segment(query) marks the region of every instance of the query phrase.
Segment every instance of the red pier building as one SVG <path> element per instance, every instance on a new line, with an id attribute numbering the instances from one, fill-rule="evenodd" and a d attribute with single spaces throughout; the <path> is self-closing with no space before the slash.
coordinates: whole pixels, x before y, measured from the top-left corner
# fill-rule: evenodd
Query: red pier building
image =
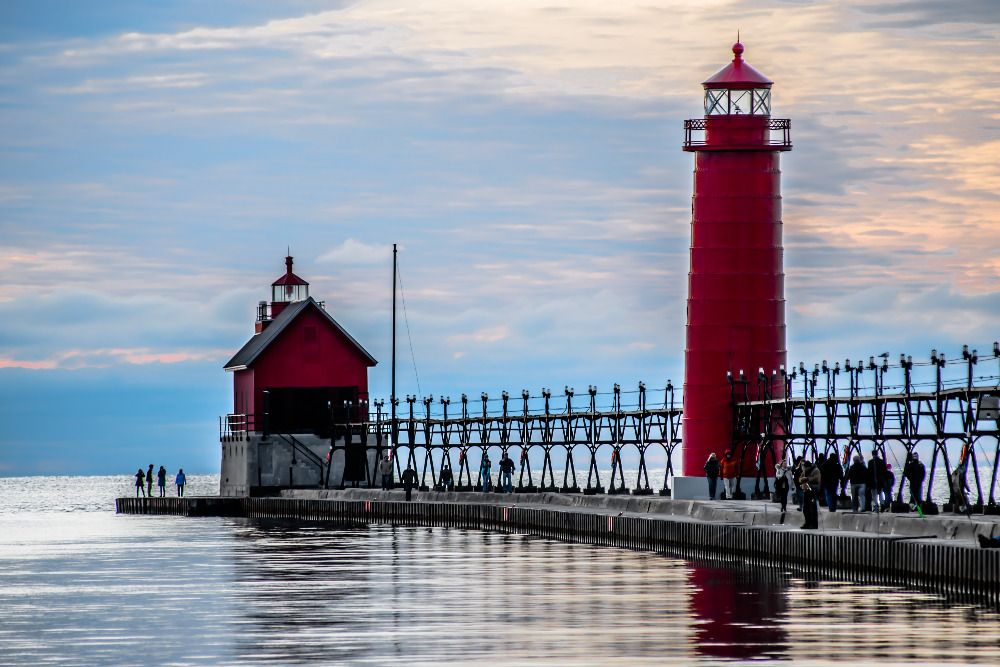
<path id="1" fill-rule="evenodd" d="M 221 495 L 248 495 L 258 489 L 320 485 L 330 478 L 326 456 L 336 438 L 345 436 L 333 425 L 356 424 L 367 419 L 368 369 L 378 362 L 309 293 L 309 284 L 293 273 L 293 257 L 288 256 L 285 274 L 272 284 L 271 302 L 259 302 L 254 334 L 224 367 L 233 374 L 233 413 L 223 417 Z M 338 472 L 331 477 L 341 484 L 345 468 L 342 460 Z"/>
<path id="2" fill-rule="evenodd" d="M 702 467 L 712 451 L 721 457 L 731 447 L 733 423 L 730 386 L 726 372 L 746 374 L 751 398 L 755 398 L 759 370 L 769 375 L 786 364 L 786 341 L 779 155 L 791 149 L 788 120 L 771 118 L 771 88 L 773 82 L 742 60 L 743 45 L 736 43 L 733 61 L 703 83 L 705 117 L 685 122 L 686 135 L 683 150 L 694 153 L 695 159 L 686 337 L 683 418 L 683 476 L 698 477 L 698 492 L 705 493 Z M 756 474 L 754 456 L 746 458 L 744 474 Z"/>

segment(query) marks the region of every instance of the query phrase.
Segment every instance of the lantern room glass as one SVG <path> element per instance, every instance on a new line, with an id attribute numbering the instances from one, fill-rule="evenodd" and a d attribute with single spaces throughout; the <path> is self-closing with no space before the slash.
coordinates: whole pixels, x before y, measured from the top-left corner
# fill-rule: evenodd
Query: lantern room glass
<path id="1" fill-rule="evenodd" d="M 751 89 L 736 89 L 718 88 L 706 90 L 704 103 L 706 116 L 727 115 L 770 115 L 770 89 L 765 88 Z"/>
<path id="2" fill-rule="evenodd" d="M 272 302 L 290 302 L 302 300 L 308 298 L 308 285 L 303 285 L 276 285 L 272 286 Z"/>

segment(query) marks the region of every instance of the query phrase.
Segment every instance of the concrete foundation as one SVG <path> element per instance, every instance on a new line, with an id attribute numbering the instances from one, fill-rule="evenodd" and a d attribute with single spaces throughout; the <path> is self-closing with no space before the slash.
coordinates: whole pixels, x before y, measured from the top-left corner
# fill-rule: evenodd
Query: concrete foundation
<path id="1" fill-rule="evenodd" d="M 298 488 L 322 488 L 328 485 L 333 488 L 349 486 L 354 482 L 345 479 L 345 451 L 343 438 L 338 439 L 328 464 L 327 457 L 331 448 L 331 440 L 311 433 L 263 436 L 259 433 L 248 433 L 241 439 L 221 442 L 220 497 L 243 497 L 277 492 L 283 489 Z M 377 441 L 375 435 L 368 435 L 364 455 L 367 466 L 367 476 L 359 483 L 366 486 L 368 478 L 374 480 L 377 452 Z"/>

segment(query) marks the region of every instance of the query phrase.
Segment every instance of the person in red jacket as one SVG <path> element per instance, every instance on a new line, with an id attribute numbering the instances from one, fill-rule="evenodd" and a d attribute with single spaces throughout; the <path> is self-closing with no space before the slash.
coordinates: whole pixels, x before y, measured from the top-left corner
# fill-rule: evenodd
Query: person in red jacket
<path id="1" fill-rule="evenodd" d="M 731 452 L 727 452 L 721 466 L 721 474 L 725 489 L 726 499 L 732 499 L 733 495 L 733 484 L 736 477 L 737 466 Z"/>

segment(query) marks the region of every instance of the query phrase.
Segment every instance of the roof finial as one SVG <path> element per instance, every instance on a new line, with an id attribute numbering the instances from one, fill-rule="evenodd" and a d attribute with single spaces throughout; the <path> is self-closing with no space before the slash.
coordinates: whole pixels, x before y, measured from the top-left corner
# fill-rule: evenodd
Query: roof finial
<path id="1" fill-rule="evenodd" d="M 740 33 L 738 29 L 737 42 L 733 45 L 732 50 L 735 56 L 734 61 L 741 61 L 741 56 L 744 50 L 744 48 L 740 41 Z"/>

